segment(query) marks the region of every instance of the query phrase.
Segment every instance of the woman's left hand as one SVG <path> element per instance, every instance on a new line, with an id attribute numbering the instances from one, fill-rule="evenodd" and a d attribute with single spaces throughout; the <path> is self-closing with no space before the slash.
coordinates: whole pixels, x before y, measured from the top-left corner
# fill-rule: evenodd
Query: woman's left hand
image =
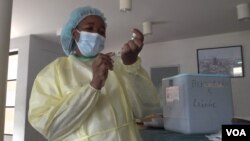
<path id="1" fill-rule="evenodd" d="M 130 65 L 136 62 L 138 55 L 142 49 L 143 47 L 144 36 L 143 35 L 138 29 L 133 29 L 133 33 L 135 33 L 136 37 L 135 35 L 134 39 L 128 41 L 122 48 L 121 52 L 121 56 L 122 60 L 125 65 Z"/>

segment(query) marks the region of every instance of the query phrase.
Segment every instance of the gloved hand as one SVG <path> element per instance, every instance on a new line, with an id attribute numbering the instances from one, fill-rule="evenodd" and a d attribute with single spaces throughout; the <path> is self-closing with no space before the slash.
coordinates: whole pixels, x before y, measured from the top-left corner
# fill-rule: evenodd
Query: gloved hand
<path id="1" fill-rule="evenodd" d="M 135 36 L 133 40 L 129 40 L 122 48 L 121 52 L 121 56 L 123 63 L 123 64 L 128 65 L 130 65 L 136 62 L 138 55 L 142 49 L 143 46 L 144 36 L 138 29 L 133 29 L 133 34 L 134 32 L 136 36 Z"/>

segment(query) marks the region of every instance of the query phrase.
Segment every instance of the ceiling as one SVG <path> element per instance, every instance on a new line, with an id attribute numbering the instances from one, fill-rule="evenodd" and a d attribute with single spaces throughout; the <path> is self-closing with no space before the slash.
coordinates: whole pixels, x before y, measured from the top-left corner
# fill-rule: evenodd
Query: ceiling
<path id="1" fill-rule="evenodd" d="M 246 30 L 250 30 L 250 20 L 240 22 L 237 20 L 236 5 L 240 3 L 250 2 L 250 0 L 132 0 L 132 11 L 128 13 L 123 13 L 119 11 L 119 0 L 13 0 L 13 7 L 11 33 L 12 38 L 33 34 L 37 34 L 47 40 L 55 41 L 59 43 L 59 37 L 56 35 L 68 18 L 71 11 L 77 7 L 89 5 L 100 9 L 106 16 L 108 25 L 107 32 L 107 38 L 106 47 L 111 48 L 119 48 L 132 36 L 131 29 L 136 28 L 142 30 L 142 22 L 146 21 L 163 22 L 162 24 L 153 24 L 153 34 L 145 37 L 145 43 L 150 43 L 167 41 L 195 37 Z"/>

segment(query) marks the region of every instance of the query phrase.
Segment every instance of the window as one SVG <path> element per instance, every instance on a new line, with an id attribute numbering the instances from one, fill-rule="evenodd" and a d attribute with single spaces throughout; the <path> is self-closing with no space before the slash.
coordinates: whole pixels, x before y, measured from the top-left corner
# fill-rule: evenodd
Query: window
<path id="1" fill-rule="evenodd" d="M 16 86 L 17 73 L 18 61 L 18 51 L 12 51 L 14 52 L 10 52 L 9 57 L 8 68 L 7 85 L 6 98 L 5 115 L 5 122 L 4 137 L 5 141 L 11 141 L 12 139 L 14 128 L 14 118 L 15 104 Z"/>

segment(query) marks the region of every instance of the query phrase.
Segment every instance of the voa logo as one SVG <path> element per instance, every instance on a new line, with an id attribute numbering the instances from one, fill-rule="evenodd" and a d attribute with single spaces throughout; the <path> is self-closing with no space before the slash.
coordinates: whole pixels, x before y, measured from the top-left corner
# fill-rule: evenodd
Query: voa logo
<path id="1" fill-rule="evenodd" d="M 246 136 L 246 133 L 244 129 L 239 129 L 241 130 L 237 129 L 226 129 L 227 136 L 232 136 L 230 135 L 237 136 Z"/>

